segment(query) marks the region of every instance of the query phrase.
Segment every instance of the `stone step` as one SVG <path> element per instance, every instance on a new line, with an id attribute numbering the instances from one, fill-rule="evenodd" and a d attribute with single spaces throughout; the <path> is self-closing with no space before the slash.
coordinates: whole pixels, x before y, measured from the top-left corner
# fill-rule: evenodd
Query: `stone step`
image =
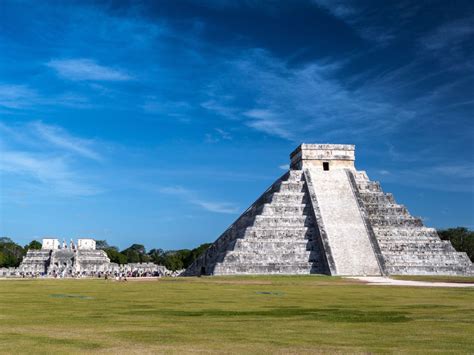
<path id="1" fill-rule="evenodd" d="M 428 240 L 417 238 L 419 239 L 402 239 L 404 240 L 391 239 L 379 240 L 380 246 L 398 246 L 398 245 L 406 247 L 428 246 L 429 247 L 439 247 L 441 248 L 447 246 L 452 246 L 448 241 L 442 241 L 438 239 L 426 239 Z"/>
<path id="2" fill-rule="evenodd" d="M 414 248 L 418 245 L 419 247 L 424 246 L 428 247 L 431 246 L 434 248 L 438 248 L 436 247 L 442 248 L 440 243 L 436 240 L 425 240 L 405 239 L 399 240 L 401 239 L 391 239 L 393 240 L 386 239 L 382 239 L 384 240 L 379 239 L 378 242 L 381 248 L 384 247 L 388 247 L 393 246 L 394 248 L 398 248 L 398 246 L 407 246 L 409 249 L 411 244 Z"/>
<path id="3" fill-rule="evenodd" d="M 300 239 L 266 239 L 265 240 L 259 239 L 251 239 L 248 238 L 244 239 L 238 239 L 234 245 L 234 250 L 261 250 L 262 252 L 266 252 L 270 250 L 311 250 L 315 249 L 315 245 L 314 241 L 310 240 Z"/>
<path id="4" fill-rule="evenodd" d="M 370 216 L 369 219 L 372 227 L 389 226 L 393 226 L 398 227 L 398 226 L 407 227 L 423 227 L 423 223 L 421 219 L 409 216 Z"/>
<path id="5" fill-rule="evenodd" d="M 396 203 L 394 199 L 392 194 L 385 193 L 381 192 L 360 192 L 360 194 L 361 198 L 365 205 L 366 204 L 394 204 Z"/>
<path id="6" fill-rule="evenodd" d="M 321 266 L 311 264 L 313 263 L 295 263 L 291 264 L 279 263 L 257 264 L 240 264 L 236 265 L 218 264 L 214 271 L 216 275 L 247 274 L 252 274 L 256 275 L 261 274 L 286 274 L 290 275 L 295 274 L 305 274 L 321 272 Z"/>
<path id="7" fill-rule="evenodd" d="M 310 207 L 306 204 L 293 204 L 273 203 L 269 203 L 271 204 L 266 204 L 262 206 L 261 213 L 262 215 L 266 215 L 270 216 L 274 215 L 279 216 L 296 216 L 306 214 L 304 215 L 311 213 Z"/>
<path id="8" fill-rule="evenodd" d="M 403 264 L 405 263 L 410 265 L 429 264 L 434 266 L 439 265 L 452 265 L 461 264 L 466 265 L 471 264 L 462 253 L 417 253 L 419 252 L 411 253 L 387 252 L 382 252 L 385 258 L 386 265 Z"/>
<path id="9" fill-rule="evenodd" d="M 291 182 L 296 181 L 304 181 L 304 179 L 303 170 L 290 170 L 289 173 L 289 175 L 286 180 L 287 181 Z"/>
<path id="10" fill-rule="evenodd" d="M 410 215 L 405 206 L 399 205 L 389 204 L 391 205 L 370 205 L 366 206 L 366 210 L 369 216 L 373 217 L 382 216 L 405 216 Z"/>
<path id="11" fill-rule="evenodd" d="M 269 229 L 267 228 L 250 227 L 243 231 L 242 236 L 245 239 L 249 238 L 262 239 L 280 239 L 284 238 L 295 239 L 311 239 L 317 233 L 313 228 L 301 226 L 299 227 L 287 227 L 281 227 Z"/>
<path id="12" fill-rule="evenodd" d="M 255 227 L 275 228 L 282 227 L 308 227 L 313 225 L 313 219 L 309 216 L 301 216 L 283 217 L 273 216 L 259 215 L 255 217 L 255 221 L 253 225 Z"/>
<path id="13" fill-rule="evenodd" d="M 382 190 L 379 182 L 367 181 L 361 182 L 357 182 L 357 179 L 356 182 L 359 192 L 382 192 Z"/>
<path id="14" fill-rule="evenodd" d="M 394 265 L 390 266 L 386 265 L 386 270 L 389 274 L 394 275 L 466 275 L 467 268 L 464 266 L 443 266 L 439 265 L 435 266 L 431 265 L 411 265 L 403 264 L 401 265 Z"/>
<path id="15" fill-rule="evenodd" d="M 395 227 L 379 226 L 372 226 L 373 230 L 377 237 L 381 237 L 385 236 L 389 237 L 393 236 L 420 237 L 432 237 L 439 238 L 435 229 L 427 227 L 421 227 L 409 228 L 399 227 L 393 228 Z"/>
<path id="16" fill-rule="evenodd" d="M 379 245 L 390 245 L 407 244 L 411 243 L 416 244 L 431 244 L 438 245 L 439 241 L 441 241 L 437 238 L 433 237 L 380 237 L 378 238 L 377 238 Z"/>
<path id="17" fill-rule="evenodd" d="M 275 233 L 285 233 L 287 232 L 291 234 L 296 234 L 307 233 L 314 230 L 313 226 L 306 226 L 302 225 L 296 226 L 284 225 L 286 226 L 281 226 L 270 229 L 265 227 L 257 226 L 250 226 L 245 229 L 245 234 L 251 233 L 253 234 L 258 233 L 258 235 L 262 235 L 262 233 L 268 235 L 272 235 Z"/>
<path id="18" fill-rule="evenodd" d="M 304 192 L 305 187 L 305 183 L 302 181 L 282 181 L 282 182 L 273 186 L 274 191 L 277 192 Z"/>
<path id="19" fill-rule="evenodd" d="M 369 179 L 367 175 L 366 171 L 354 171 L 352 172 L 357 183 L 358 182 L 368 181 Z"/>
<path id="20" fill-rule="evenodd" d="M 277 260 L 281 263 L 289 263 L 308 262 L 316 260 L 316 255 L 310 251 L 302 250 L 280 251 L 276 251 L 273 253 L 266 253 L 254 251 L 255 252 L 246 252 L 238 250 L 233 250 L 235 251 L 231 251 L 225 256 L 224 263 L 246 263 L 251 264 L 270 263 Z"/>
<path id="21" fill-rule="evenodd" d="M 435 251 L 454 252 L 455 250 L 450 243 L 434 242 L 433 241 L 429 242 L 398 242 L 400 241 L 383 242 L 379 241 L 379 245 L 382 251 L 387 252 L 387 251 L 394 252 L 413 252 L 420 251 L 418 252 L 429 251 Z"/>
<path id="22" fill-rule="evenodd" d="M 272 194 L 271 194 L 265 199 L 267 203 L 290 204 L 296 204 L 307 203 L 308 200 L 306 194 L 302 192 L 295 192 L 291 193 L 285 192 L 276 192 Z"/>

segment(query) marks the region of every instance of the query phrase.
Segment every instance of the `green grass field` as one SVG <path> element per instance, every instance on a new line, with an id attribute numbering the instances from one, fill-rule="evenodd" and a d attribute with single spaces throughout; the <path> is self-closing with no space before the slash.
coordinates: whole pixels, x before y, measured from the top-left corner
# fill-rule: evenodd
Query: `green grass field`
<path id="1" fill-rule="evenodd" d="M 28 352 L 33 353 L 100 352 L 119 353 L 168 352 L 172 353 L 195 352 L 261 353 L 266 352 L 327 352 L 365 352 L 474 353 L 474 289 L 369 286 L 350 280 L 320 276 L 297 277 L 240 277 L 184 278 L 120 282 L 100 280 L 0 280 L 0 351 L 8 353 Z"/>

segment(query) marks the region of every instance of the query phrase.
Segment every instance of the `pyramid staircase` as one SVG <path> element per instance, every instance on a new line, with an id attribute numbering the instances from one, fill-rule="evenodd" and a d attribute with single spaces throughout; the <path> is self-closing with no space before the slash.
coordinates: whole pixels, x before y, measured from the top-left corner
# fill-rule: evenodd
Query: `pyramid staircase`
<path id="1" fill-rule="evenodd" d="M 212 274 L 216 275 L 239 274 L 297 274 L 326 273 L 327 271 L 318 240 L 318 232 L 311 211 L 302 171 L 291 170 L 279 179 L 235 222 L 231 225 L 200 259 L 188 268 L 185 274 L 190 275 Z"/>
<path id="2" fill-rule="evenodd" d="M 357 171 L 352 173 L 359 195 L 361 207 L 365 212 L 376 238 L 385 262 L 385 270 L 386 274 L 413 275 L 427 275 L 431 274 L 456 275 L 464 275 L 472 272 L 472 264 L 466 253 L 456 251 L 449 241 L 445 241 L 440 239 L 435 229 L 425 227 L 421 219 L 411 216 L 405 206 L 396 203 L 392 194 L 382 192 L 379 182 L 371 182 L 365 171 Z"/>

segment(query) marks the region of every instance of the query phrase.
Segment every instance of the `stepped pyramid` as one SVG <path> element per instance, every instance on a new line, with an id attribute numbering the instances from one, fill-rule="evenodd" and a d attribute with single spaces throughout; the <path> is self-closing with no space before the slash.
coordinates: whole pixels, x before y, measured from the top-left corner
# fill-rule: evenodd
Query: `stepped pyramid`
<path id="1" fill-rule="evenodd" d="M 474 274 L 473 265 L 466 254 L 457 252 L 448 241 L 442 241 L 434 229 L 425 227 L 420 219 L 411 216 L 405 207 L 396 203 L 392 195 L 383 192 L 378 182 L 371 182 L 366 173 L 355 169 L 355 147 L 351 145 L 313 144 L 302 144 L 290 155 L 291 163 L 290 170 L 269 187 L 214 243 L 209 249 L 186 270 L 185 275 L 280 274 L 308 274 L 319 273 L 333 275 L 385 275 L 396 274 L 419 275 L 461 275 Z"/>

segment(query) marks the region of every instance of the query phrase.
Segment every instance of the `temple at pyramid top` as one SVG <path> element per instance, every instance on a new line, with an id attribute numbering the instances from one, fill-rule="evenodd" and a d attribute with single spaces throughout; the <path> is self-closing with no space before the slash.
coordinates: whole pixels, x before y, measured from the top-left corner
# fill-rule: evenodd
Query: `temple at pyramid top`
<path id="1" fill-rule="evenodd" d="M 302 144 L 290 154 L 291 165 L 289 171 L 275 181 L 186 271 L 186 275 L 276 274 L 372 275 L 412 274 L 419 275 L 465 275 L 474 274 L 473 265 L 466 253 L 458 253 L 448 241 L 441 240 L 435 229 L 425 227 L 421 219 L 411 215 L 405 206 L 397 203 L 392 194 L 384 192 L 379 183 L 370 180 L 365 171 L 358 171 L 355 167 L 355 145 L 337 144 Z"/>
<path id="2" fill-rule="evenodd" d="M 355 151 L 355 145 L 337 144 L 300 144 L 290 155 L 291 164 L 290 167 L 293 170 L 298 170 L 309 167 L 323 169 L 327 170 L 345 168 L 354 169 Z"/>

